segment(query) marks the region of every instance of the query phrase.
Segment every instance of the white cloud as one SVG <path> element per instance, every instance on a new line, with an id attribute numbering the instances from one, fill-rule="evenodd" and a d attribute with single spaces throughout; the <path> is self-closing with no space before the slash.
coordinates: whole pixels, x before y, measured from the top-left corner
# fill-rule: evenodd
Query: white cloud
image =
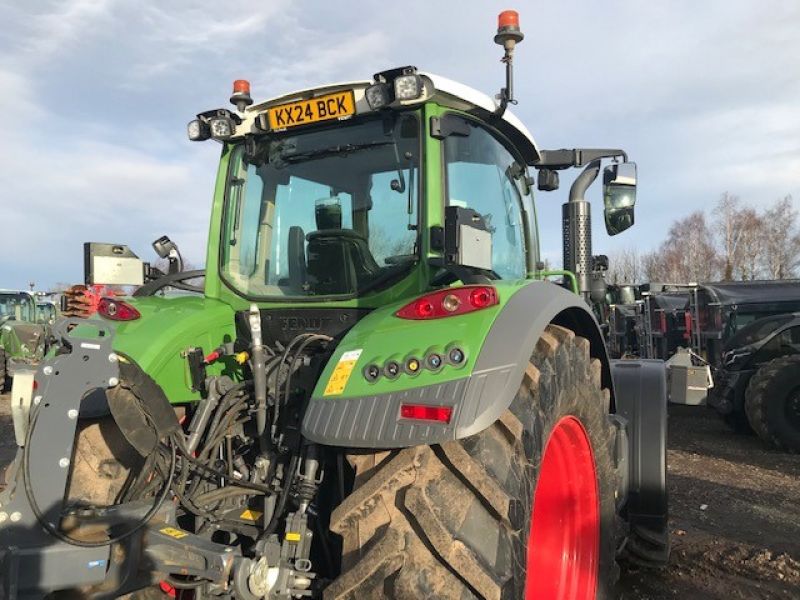
<path id="1" fill-rule="evenodd" d="M 22 38 L 18 52 L 31 63 L 40 63 L 68 50 L 76 44 L 83 42 L 95 32 L 100 31 L 109 22 L 111 9 L 116 5 L 116 0 L 60 0 L 56 2 L 51 2 L 43 12 L 31 15 L 25 21 L 30 29 L 30 33 Z"/>
<path id="2" fill-rule="evenodd" d="M 46 2 L 6 3 L 0 10 L 5 27 L 0 36 L 0 110 L 5 117 L 0 144 L 0 285 L 23 285 L 32 277 L 45 282 L 81 278 L 81 243 L 88 240 L 128 242 L 149 257 L 148 241 L 168 232 L 195 262 L 202 262 L 218 149 L 214 144 L 191 145 L 185 140 L 184 125 L 196 112 L 227 104 L 230 81 L 250 77 L 257 100 L 329 81 L 360 79 L 386 68 L 412 63 L 494 94 L 502 83 L 501 51 L 491 40 L 498 6 L 476 0 L 436 6 L 446 21 L 431 17 L 430 3 L 412 0 L 399 4 L 245 1 L 228 6 L 212 0 L 161 2 L 150 0 L 53 0 Z M 517 112 L 544 147 L 623 146 L 641 165 L 637 227 L 613 240 L 601 235 L 602 220 L 596 211 L 595 253 L 637 244 L 644 251 L 657 243 L 675 216 L 712 203 L 724 189 L 762 206 L 787 193 L 800 200 L 800 77 L 797 32 L 800 28 L 800 4 L 793 0 L 644 3 L 634 0 L 610 0 L 604 3 L 568 0 L 519 7 L 526 38 L 517 51 Z M 560 192 L 539 196 L 539 219 L 546 256 L 560 257 L 560 204 L 566 197 L 571 177 L 564 172 Z"/>

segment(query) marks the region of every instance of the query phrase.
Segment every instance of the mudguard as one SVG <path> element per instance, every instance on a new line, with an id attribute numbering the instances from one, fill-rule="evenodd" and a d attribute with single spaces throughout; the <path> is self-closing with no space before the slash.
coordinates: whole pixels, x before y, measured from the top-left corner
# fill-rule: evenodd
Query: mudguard
<path id="1" fill-rule="evenodd" d="M 611 370 L 615 385 L 617 416 L 624 420 L 623 424 L 628 442 L 628 466 L 627 499 L 623 513 L 629 523 L 631 534 L 628 544 L 639 544 L 636 552 L 640 557 L 644 555 L 652 562 L 661 563 L 666 562 L 669 552 L 667 521 L 668 517 L 668 502 L 666 484 L 667 418 L 667 395 L 665 362 L 659 360 L 611 360 Z"/>
<path id="2" fill-rule="evenodd" d="M 304 418 L 302 433 L 309 440 L 327 445 L 370 448 L 394 448 L 441 443 L 470 436 L 483 430 L 497 420 L 510 405 L 517 392 L 535 345 L 548 325 L 553 322 L 567 327 L 590 340 L 592 356 L 601 360 L 604 371 L 604 386 L 611 387 L 607 355 L 598 324 L 584 301 L 573 293 L 548 282 L 533 282 L 514 293 L 492 324 L 484 340 L 471 373 L 466 377 L 437 384 L 366 396 L 343 398 L 311 398 Z M 399 418 L 401 403 L 409 403 L 452 407 L 451 423 L 415 422 Z"/>

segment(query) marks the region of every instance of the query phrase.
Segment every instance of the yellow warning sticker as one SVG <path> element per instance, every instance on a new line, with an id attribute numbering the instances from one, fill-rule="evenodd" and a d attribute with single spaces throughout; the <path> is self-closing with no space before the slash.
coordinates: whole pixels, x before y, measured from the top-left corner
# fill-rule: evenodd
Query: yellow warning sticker
<path id="1" fill-rule="evenodd" d="M 299 532 L 286 532 L 285 536 L 285 540 L 291 542 L 298 542 L 301 540 L 301 536 Z"/>
<path id="2" fill-rule="evenodd" d="M 188 532 L 183 531 L 175 528 L 169 527 L 160 529 L 160 532 L 168 536 L 172 537 L 176 539 L 180 539 L 189 535 Z"/>
<path id="3" fill-rule="evenodd" d="M 343 353 L 338 362 L 327 384 L 323 394 L 325 396 L 342 394 L 348 381 L 363 350 L 359 349 Z"/>
<path id="4" fill-rule="evenodd" d="M 263 516 L 263 512 L 247 509 L 240 514 L 240 519 L 248 521 L 255 522 L 259 520 Z"/>

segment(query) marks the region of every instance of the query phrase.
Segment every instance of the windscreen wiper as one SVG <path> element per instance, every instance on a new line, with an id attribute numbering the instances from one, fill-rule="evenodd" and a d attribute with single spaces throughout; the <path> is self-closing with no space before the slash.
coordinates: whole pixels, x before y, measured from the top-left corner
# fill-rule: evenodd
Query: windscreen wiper
<path id="1" fill-rule="evenodd" d="M 330 156 L 341 155 L 345 155 L 363 150 L 379 147 L 394 145 L 395 141 L 386 141 L 382 142 L 375 142 L 356 144 L 342 144 L 325 148 L 296 153 L 282 153 L 278 156 L 280 160 L 287 163 L 295 163 Z"/>

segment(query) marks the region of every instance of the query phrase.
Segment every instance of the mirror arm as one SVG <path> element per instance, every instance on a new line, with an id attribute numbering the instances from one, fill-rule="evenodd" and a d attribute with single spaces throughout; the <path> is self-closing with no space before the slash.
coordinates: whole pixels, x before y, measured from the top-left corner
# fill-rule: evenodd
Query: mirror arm
<path id="1" fill-rule="evenodd" d="M 574 181 L 570 189 L 569 198 L 569 202 L 576 202 L 584 200 L 586 191 L 597 178 L 601 164 L 600 160 L 596 159 L 589 164 Z"/>
<path id="2" fill-rule="evenodd" d="M 628 162 L 628 155 L 624 150 L 618 149 L 595 149 L 579 148 L 577 149 L 541 150 L 539 154 L 539 160 L 532 165 L 537 168 L 545 168 L 557 170 L 561 170 L 576 167 L 582 167 L 598 159 L 622 157 L 624 162 Z"/>

